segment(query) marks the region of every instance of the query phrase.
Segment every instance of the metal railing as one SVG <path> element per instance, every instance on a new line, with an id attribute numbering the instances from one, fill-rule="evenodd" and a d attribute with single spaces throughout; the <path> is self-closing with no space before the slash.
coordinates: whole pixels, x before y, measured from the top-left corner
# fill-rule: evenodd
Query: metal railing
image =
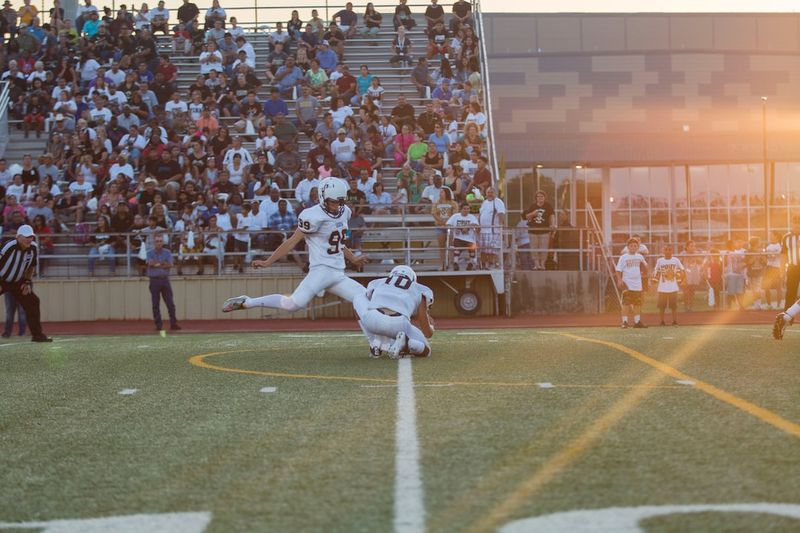
<path id="1" fill-rule="evenodd" d="M 165 230 L 142 232 L 90 234 L 61 234 L 37 235 L 40 251 L 36 277 L 51 276 L 54 269 L 58 272 L 54 277 L 92 277 L 95 265 L 106 266 L 113 276 L 143 276 L 146 252 L 153 245 L 149 238 L 156 233 L 167 237 L 166 248 L 174 253 L 177 267 L 185 258 L 199 259 L 212 267 L 217 276 L 225 275 L 225 265 L 248 267 L 251 259 L 268 256 L 292 231 L 259 230 L 247 231 L 210 231 L 204 229 L 193 233 L 195 248 L 187 245 L 189 231 L 179 232 Z M 382 270 L 380 266 L 400 263 L 419 266 L 421 270 L 445 270 L 451 267 L 450 258 L 455 248 L 452 242 L 452 228 L 423 226 L 419 227 L 367 227 L 350 229 L 345 243 L 356 253 L 364 253 L 371 257 L 370 269 L 390 271 L 391 265 Z M 490 268 L 503 270 L 506 235 L 501 227 L 486 228 L 498 232 L 497 247 L 494 251 L 497 263 Z M 247 234 L 250 238 L 245 249 L 236 250 L 226 243 L 237 235 Z M 287 256 L 300 266 L 307 261 L 308 251 L 298 249 Z M 439 245 L 437 230 L 447 229 L 447 236 L 443 249 Z M 198 243 L 205 245 L 200 250 Z"/>
<path id="2" fill-rule="evenodd" d="M 9 130 L 8 126 L 9 120 L 10 92 L 10 84 L 8 81 L 0 82 L 0 157 L 4 157 L 9 140 Z"/>
<path id="3" fill-rule="evenodd" d="M 489 152 L 489 158 L 493 173 L 493 181 L 496 186 L 500 179 L 500 172 L 499 163 L 496 150 L 495 135 L 492 108 L 490 74 L 489 75 L 488 54 L 486 44 L 486 39 L 482 13 L 480 5 L 480 0 L 472 0 L 473 16 L 477 21 L 477 26 L 476 33 L 479 39 L 481 51 L 480 52 L 481 78 L 483 93 L 483 108 L 486 112 L 487 143 Z"/>

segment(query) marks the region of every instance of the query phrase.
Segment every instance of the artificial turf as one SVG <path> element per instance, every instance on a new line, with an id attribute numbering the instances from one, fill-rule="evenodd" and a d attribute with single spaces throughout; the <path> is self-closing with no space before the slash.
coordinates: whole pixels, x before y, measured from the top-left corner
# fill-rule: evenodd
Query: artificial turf
<path id="1" fill-rule="evenodd" d="M 211 512 L 210 531 L 390 531 L 393 517 L 397 363 L 367 358 L 366 342 L 356 334 L 313 333 L 61 338 L 49 347 L 25 342 L 0 345 L 0 523 L 170 512 Z M 427 527 L 431 531 L 491 530 L 518 519 L 565 511 L 648 505 L 755 503 L 800 503 L 800 438 L 731 403 L 727 403 L 616 348 L 590 341 L 617 343 L 720 389 L 795 426 L 800 422 L 800 331 L 790 330 L 782 342 L 772 341 L 768 328 L 711 326 L 619 331 L 615 329 L 515 330 L 438 332 L 433 340 L 433 358 L 413 362 Z M 706 512 L 647 519 L 647 531 L 797 530 L 800 521 L 768 514 Z M 199 367 L 197 363 L 239 370 L 235 372 Z M 214 354 L 190 364 L 191 356 Z"/>

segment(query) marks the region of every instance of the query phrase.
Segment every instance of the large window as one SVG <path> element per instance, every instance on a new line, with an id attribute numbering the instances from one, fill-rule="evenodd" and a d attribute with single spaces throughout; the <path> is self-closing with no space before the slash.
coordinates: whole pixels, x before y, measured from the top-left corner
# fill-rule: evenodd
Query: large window
<path id="1" fill-rule="evenodd" d="M 705 245 L 712 243 L 721 245 L 728 240 L 745 240 L 754 235 L 765 239 L 768 227 L 783 232 L 788 229 L 791 216 L 800 213 L 800 163 L 774 163 L 772 173 L 774 178 L 768 218 L 762 164 L 705 165 L 605 168 L 535 168 L 513 171 L 513 188 L 507 180 L 510 195 L 518 190 L 524 200 L 509 202 L 513 206 L 527 207 L 537 189 L 544 190 L 555 209 L 568 212 L 573 223 L 579 226 L 590 226 L 585 210 L 586 201 L 591 203 L 600 222 L 604 220 L 601 209 L 607 208 L 610 225 L 605 231 L 615 245 L 624 243 L 631 235 L 638 235 L 647 243 L 657 247 L 664 242 L 683 243 L 691 239 Z M 515 182 L 524 175 L 524 184 Z"/>

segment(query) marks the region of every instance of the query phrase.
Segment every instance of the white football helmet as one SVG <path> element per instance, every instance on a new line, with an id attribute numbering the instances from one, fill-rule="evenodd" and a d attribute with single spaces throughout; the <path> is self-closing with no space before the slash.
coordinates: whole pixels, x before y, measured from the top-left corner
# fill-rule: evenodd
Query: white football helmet
<path id="1" fill-rule="evenodd" d="M 343 214 L 346 200 L 348 187 L 343 180 L 333 177 L 323 178 L 318 187 L 320 203 L 325 211 L 332 217 L 337 218 Z M 330 211 L 327 206 L 327 200 L 335 201 L 338 205 L 338 211 Z"/>
<path id="2" fill-rule="evenodd" d="M 417 276 L 415 272 L 411 267 L 404 265 L 397 265 L 392 269 L 390 273 L 390 277 L 392 276 L 405 277 L 409 278 L 412 282 L 416 282 Z"/>

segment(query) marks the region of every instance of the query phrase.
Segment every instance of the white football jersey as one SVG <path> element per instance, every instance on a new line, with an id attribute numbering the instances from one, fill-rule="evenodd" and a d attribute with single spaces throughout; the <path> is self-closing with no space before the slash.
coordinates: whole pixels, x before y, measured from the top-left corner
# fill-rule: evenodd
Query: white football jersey
<path id="1" fill-rule="evenodd" d="M 430 288 L 416 282 L 405 276 L 392 276 L 373 280 L 367 287 L 367 295 L 370 299 L 368 309 L 379 309 L 384 308 L 393 310 L 410 319 L 414 315 L 420 304 L 424 295 L 429 307 L 433 302 L 433 294 Z"/>
<path id="2" fill-rule="evenodd" d="M 469 214 L 465 217 L 459 212 L 452 215 L 446 224 L 457 229 L 453 232 L 455 238 L 464 241 L 475 243 L 476 241 L 476 235 L 475 226 L 479 225 L 478 219 L 473 214 Z"/>
<path id="3" fill-rule="evenodd" d="M 343 270 L 345 266 L 345 260 L 343 250 L 344 242 L 348 228 L 348 222 L 351 216 L 351 210 L 345 205 L 343 215 L 335 219 L 325 211 L 321 205 L 318 204 L 310 208 L 303 210 L 298 217 L 298 228 L 304 233 L 309 253 L 310 269 L 319 264 Z"/>

